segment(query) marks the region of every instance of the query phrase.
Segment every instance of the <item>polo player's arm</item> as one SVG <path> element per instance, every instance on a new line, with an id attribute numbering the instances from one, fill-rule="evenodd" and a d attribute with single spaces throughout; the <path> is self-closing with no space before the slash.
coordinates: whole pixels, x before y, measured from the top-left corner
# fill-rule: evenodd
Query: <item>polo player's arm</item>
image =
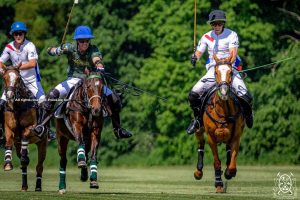
<path id="1" fill-rule="evenodd" d="M 235 62 L 237 55 L 238 48 L 236 47 L 232 47 L 234 48 L 230 48 L 229 51 L 230 55 L 232 55 L 230 62 L 233 63 Z"/>
<path id="2" fill-rule="evenodd" d="M 3 71 L 5 67 L 6 66 L 2 63 L 5 63 L 10 57 L 10 55 L 8 51 L 7 47 L 6 47 L 3 52 L 0 58 L 0 67 L 1 73 L 5 72 Z"/>
<path id="3" fill-rule="evenodd" d="M 35 67 L 37 63 L 36 59 L 32 59 L 30 60 L 28 61 L 30 62 L 22 64 L 20 67 L 21 70 L 33 68 Z"/>
<path id="4" fill-rule="evenodd" d="M 3 74 L 4 72 L 4 65 L 0 60 L 0 74 Z"/>
<path id="5" fill-rule="evenodd" d="M 56 56 L 55 55 L 59 56 L 63 54 L 66 54 L 73 51 L 74 48 L 72 44 L 70 43 L 65 43 L 58 47 L 50 47 L 47 49 L 47 53 L 52 56 Z"/>
<path id="6" fill-rule="evenodd" d="M 195 51 L 195 55 L 197 58 L 197 60 L 199 60 L 203 54 L 201 54 L 203 53 L 197 50 Z"/>

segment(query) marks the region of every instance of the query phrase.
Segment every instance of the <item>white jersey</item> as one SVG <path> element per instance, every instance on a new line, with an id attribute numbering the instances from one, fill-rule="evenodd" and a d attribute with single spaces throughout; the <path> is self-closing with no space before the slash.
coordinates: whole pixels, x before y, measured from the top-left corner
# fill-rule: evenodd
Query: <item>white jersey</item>
<path id="1" fill-rule="evenodd" d="M 229 29 L 225 28 L 224 28 L 223 32 L 219 35 L 216 35 L 214 31 L 210 31 L 203 35 L 201 39 L 198 44 L 197 49 L 199 51 L 203 54 L 208 47 L 209 59 L 206 64 L 206 68 L 209 69 L 210 67 L 215 65 L 215 62 L 213 58 L 213 54 L 215 53 L 218 58 L 226 58 L 230 56 L 229 51 L 230 48 L 238 47 L 239 46 L 239 42 L 238 38 L 237 33 Z"/>
<path id="2" fill-rule="evenodd" d="M 19 50 L 16 49 L 14 45 L 14 41 L 13 41 L 6 45 L 6 46 L 0 58 L 0 62 L 4 63 L 10 59 L 13 65 L 13 66 L 17 66 L 20 63 L 24 64 L 29 62 L 29 60 L 34 59 L 38 60 L 38 56 L 35 45 L 31 42 L 29 40 L 25 40 L 23 44 L 21 46 Z M 20 73 L 22 77 L 22 78 L 25 82 L 29 82 L 40 81 L 40 78 L 38 65 L 37 65 L 33 68 L 21 70 L 20 69 Z"/>

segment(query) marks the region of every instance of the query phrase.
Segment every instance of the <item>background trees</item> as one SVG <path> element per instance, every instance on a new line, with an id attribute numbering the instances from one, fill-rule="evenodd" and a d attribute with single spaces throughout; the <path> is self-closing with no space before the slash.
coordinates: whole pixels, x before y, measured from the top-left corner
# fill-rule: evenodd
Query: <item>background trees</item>
<path id="1" fill-rule="evenodd" d="M 203 58 L 194 70 L 189 62 L 193 49 L 193 0 L 174 0 L 170 1 L 148 0 L 96 0 L 80 0 L 74 9 L 66 41 L 72 41 L 73 30 L 77 25 L 84 24 L 91 26 L 96 37 L 93 41 L 103 53 L 107 71 L 122 81 L 150 92 L 156 95 L 143 94 L 137 97 L 130 94 L 128 90 L 124 93 L 122 119 L 124 126 L 134 132 L 134 137 L 126 141 L 116 141 L 113 136 L 109 121 L 104 131 L 99 157 L 102 163 L 111 164 L 192 164 L 196 155 L 196 144 L 193 137 L 186 136 L 185 130 L 191 118 L 191 113 L 187 100 L 187 95 L 192 86 L 205 72 Z M 239 55 L 242 57 L 244 68 L 257 66 L 293 56 L 292 60 L 266 68 L 249 72 L 246 81 L 250 90 L 254 95 L 255 121 L 254 128 L 245 130 L 241 145 L 240 162 L 281 163 L 300 163 L 299 141 L 300 135 L 299 118 L 299 92 L 296 88 L 300 78 L 299 63 L 299 33 L 297 27 L 299 20 L 296 14 L 299 10 L 299 4 L 294 1 L 268 1 L 249 0 L 199 1 L 197 8 L 197 40 L 204 33 L 210 30 L 210 26 L 206 23 L 209 12 L 217 8 L 225 10 L 228 18 L 226 26 L 236 31 L 240 38 Z M 60 45 L 68 14 L 74 1 L 68 0 L 53 0 L 46 3 L 36 0 L 0 1 L 1 13 L 0 36 L 1 50 L 5 45 L 11 23 L 16 20 L 21 20 L 27 23 L 29 29 L 28 36 L 37 46 L 40 54 L 39 61 L 44 86 L 47 91 L 66 77 L 66 57 L 55 58 L 47 56 L 46 51 L 47 47 Z M 167 101 L 157 98 L 157 96 L 166 97 Z M 207 159 L 212 159 L 208 152 Z"/>

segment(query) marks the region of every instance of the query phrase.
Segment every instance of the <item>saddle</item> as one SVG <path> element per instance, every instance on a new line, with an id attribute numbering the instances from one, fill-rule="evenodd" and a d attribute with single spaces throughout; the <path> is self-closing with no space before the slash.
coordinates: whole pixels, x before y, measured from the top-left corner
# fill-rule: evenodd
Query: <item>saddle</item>
<path id="1" fill-rule="evenodd" d="M 57 109 L 55 109 L 54 117 L 57 118 L 63 118 L 65 113 L 66 113 L 67 107 L 67 103 L 68 105 L 69 101 L 64 101 L 58 105 Z M 82 85 L 82 81 L 79 81 L 68 93 L 66 97 L 66 99 L 70 100 L 75 90 L 76 91 L 80 85 Z"/>
<path id="2" fill-rule="evenodd" d="M 83 80 L 81 80 L 69 91 L 66 97 L 67 101 L 64 101 L 60 104 L 58 106 L 54 114 L 55 118 L 64 118 L 65 114 L 68 112 L 68 108 L 69 102 L 68 100 L 72 100 L 71 99 L 76 90 L 83 84 Z M 112 111 L 111 110 L 109 106 L 106 98 L 105 97 L 103 104 L 104 104 L 103 115 L 104 117 L 111 116 Z"/>

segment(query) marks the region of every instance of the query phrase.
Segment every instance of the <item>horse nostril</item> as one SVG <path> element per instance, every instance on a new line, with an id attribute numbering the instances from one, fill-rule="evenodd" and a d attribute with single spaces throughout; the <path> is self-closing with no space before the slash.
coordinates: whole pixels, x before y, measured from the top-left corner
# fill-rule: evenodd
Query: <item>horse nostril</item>
<path id="1" fill-rule="evenodd" d="M 94 109 L 92 109 L 92 115 L 95 116 L 99 116 L 100 114 L 100 109 L 98 108 Z"/>

